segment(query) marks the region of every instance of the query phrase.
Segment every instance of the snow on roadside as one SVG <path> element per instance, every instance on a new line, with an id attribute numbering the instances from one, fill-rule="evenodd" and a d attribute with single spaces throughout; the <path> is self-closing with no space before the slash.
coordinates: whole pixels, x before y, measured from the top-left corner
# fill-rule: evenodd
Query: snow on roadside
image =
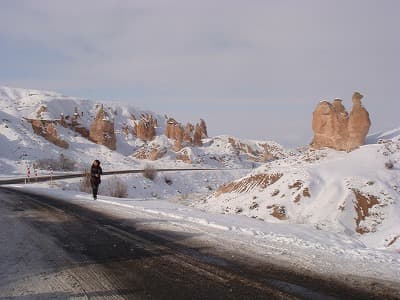
<path id="1" fill-rule="evenodd" d="M 163 222 L 172 224 L 179 222 L 180 226 L 185 226 L 189 228 L 200 228 L 207 234 L 227 241 L 227 245 L 234 241 L 245 245 L 258 257 L 282 259 L 318 272 L 336 274 L 352 274 L 374 278 L 378 278 L 398 282 L 400 277 L 400 257 L 398 253 L 369 248 L 357 238 L 341 233 L 330 232 L 319 230 L 309 225 L 271 223 L 237 215 L 225 215 L 207 212 L 171 201 L 156 199 L 121 199 L 104 196 L 100 196 L 98 202 L 131 210 L 138 214 L 144 214 L 143 218 L 147 219 L 162 218 Z M 86 200 L 92 202 L 90 195 L 78 192 L 66 191 L 49 187 L 47 183 L 26 185 L 12 185 L 15 188 L 72 202 Z"/>

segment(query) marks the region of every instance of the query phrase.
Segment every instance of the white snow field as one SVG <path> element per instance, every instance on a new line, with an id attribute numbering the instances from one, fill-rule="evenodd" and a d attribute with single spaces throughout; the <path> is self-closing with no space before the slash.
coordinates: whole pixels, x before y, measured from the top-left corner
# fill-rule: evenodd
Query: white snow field
<path id="1" fill-rule="evenodd" d="M 177 172 L 159 172 L 153 181 L 140 174 L 134 174 L 103 177 L 98 201 L 112 205 L 149 219 L 162 219 L 161 224 L 173 224 L 177 222 L 183 226 L 196 228 L 215 238 L 240 243 L 249 247 L 254 255 L 289 261 L 306 269 L 329 274 L 346 274 L 399 282 L 400 274 L 400 129 L 368 136 L 367 144 L 350 153 L 336 151 L 331 149 L 315 150 L 304 147 L 290 151 L 273 142 L 240 141 L 255 150 L 262 147 L 263 143 L 269 143 L 276 159 L 265 163 L 254 162 L 249 155 L 234 148 L 228 140 L 232 137 L 224 136 L 205 139 L 203 147 L 185 147 L 192 159 L 192 165 L 175 160 L 175 154 L 170 148 L 173 142 L 161 134 L 164 130 L 165 117 L 152 113 L 159 121 L 158 136 L 151 143 L 144 143 L 131 135 L 125 136 L 119 130 L 123 124 L 128 122 L 131 114 L 137 114 L 144 111 L 121 104 L 104 104 L 115 120 L 117 137 L 117 151 L 112 151 L 102 145 L 97 145 L 67 129 L 56 127 L 60 136 L 70 144 L 69 149 L 62 149 L 35 135 L 30 125 L 23 118 L 34 114 L 42 104 L 48 108 L 45 118 L 57 118 L 60 113 L 71 114 L 76 106 L 84 113 L 84 125 L 88 126 L 96 111 L 96 102 L 67 97 L 54 93 L 2 87 L 0 92 L 0 173 L 4 178 L 24 176 L 26 166 L 40 159 L 49 158 L 57 159 L 61 153 L 75 162 L 77 170 L 83 170 L 95 158 L 101 159 L 104 170 L 139 168 L 149 164 L 157 168 L 185 168 L 193 166 L 197 168 L 214 168 L 220 170 Z M 80 191 L 81 179 L 70 179 L 47 183 L 38 183 L 23 185 L 12 185 L 16 188 L 53 196 L 68 201 L 83 200 L 93 201 L 88 194 Z M 131 154 L 136 150 L 155 142 L 169 149 L 164 157 L 154 162 L 134 158 Z M 117 179 L 127 187 L 127 195 L 123 198 L 110 198 L 110 188 Z"/>
<path id="2" fill-rule="evenodd" d="M 400 253 L 400 135 L 394 136 L 390 133 L 383 133 L 375 136 L 379 137 L 379 142 L 370 138 L 370 143 L 350 153 L 340 152 L 328 149 L 318 151 L 306 150 L 297 155 L 269 163 L 256 169 L 244 177 L 222 188 L 204 201 L 193 204 L 208 211 L 231 214 L 238 214 L 260 219 L 269 222 L 291 224 L 304 224 L 325 232 L 338 233 L 355 238 L 368 247 L 387 250 Z M 266 184 L 257 184 L 257 177 L 272 179 Z M 380 137 L 389 137 L 388 140 Z"/>

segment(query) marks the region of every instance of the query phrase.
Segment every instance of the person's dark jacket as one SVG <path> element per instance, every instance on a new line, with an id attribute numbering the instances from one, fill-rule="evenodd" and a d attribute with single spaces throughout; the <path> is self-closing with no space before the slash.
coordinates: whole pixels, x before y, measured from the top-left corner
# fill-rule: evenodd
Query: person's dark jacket
<path id="1" fill-rule="evenodd" d="M 101 179 L 100 177 L 102 174 L 102 168 L 99 166 L 92 166 L 91 169 L 91 184 L 99 185 L 101 183 Z M 99 176 L 96 176 L 97 175 Z"/>

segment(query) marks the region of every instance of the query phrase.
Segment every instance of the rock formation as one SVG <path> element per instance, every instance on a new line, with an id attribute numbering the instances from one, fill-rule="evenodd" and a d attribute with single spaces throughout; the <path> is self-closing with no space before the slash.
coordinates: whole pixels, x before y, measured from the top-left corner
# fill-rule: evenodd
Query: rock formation
<path id="1" fill-rule="evenodd" d="M 168 138 L 175 140 L 174 151 L 178 151 L 182 149 L 182 143 L 184 142 L 198 146 L 202 146 L 202 139 L 208 137 L 206 124 L 204 120 L 200 118 L 200 122 L 194 126 L 190 123 L 187 123 L 185 127 L 184 127 L 173 118 L 169 118 L 166 125 L 165 134 Z"/>
<path id="2" fill-rule="evenodd" d="M 69 144 L 65 141 L 59 138 L 56 128 L 56 124 L 55 121 L 40 120 L 32 119 L 33 120 L 28 119 L 32 126 L 32 128 L 36 134 L 41 136 L 43 137 L 50 142 L 60 147 L 65 149 L 69 148 Z"/>
<path id="3" fill-rule="evenodd" d="M 175 119 L 171 118 L 169 118 L 166 125 L 165 134 L 168 138 L 175 140 L 173 150 L 176 152 L 180 151 L 183 148 L 184 132 L 185 131 L 181 124 L 176 121 Z"/>
<path id="4" fill-rule="evenodd" d="M 202 138 L 206 138 L 208 137 L 207 128 L 205 121 L 202 119 L 200 119 L 200 123 L 199 125 L 201 130 L 202 136 Z"/>
<path id="5" fill-rule="evenodd" d="M 134 126 L 133 133 L 136 137 L 145 141 L 148 141 L 153 140 L 156 134 L 157 122 L 157 120 L 153 118 L 153 116 L 149 114 L 141 114 L 140 119 L 140 120 L 136 122 Z"/>
<path id="6" fill-rule="evenodd" d="M 101 106 L 90 128 L 89 135 L 89 139 L 94 142 L 105 146 L 112 150 L 116 150 L 116 138 L 114 130 L 114 122 L 110 118 L 106 111 L 104 110 L 103 106 Z"/>
<path id="7" fill-rule="evenodd" d="M 200 125 L 198 124 L 196 124 L 194 131 L 193 140 L 193 144 L 196 146 L 202 146 L 203 131 Z"/>
<path id="8" fill-rule="evenodd" d="M 361 105 L 361 100 L 363 96 L 359 93 L 354 93 L 353 98 L 353 107 L 349 117 L 348 128 L 349 143 L 348 148 L 352 149 L 356 148 L 365 143 L 365 139 L 368 133 L 371 123 L 368 111 Z"/>
<path id="9" fill-rule="evenodd" d="M 205 121 L 202 119 L 200 119 L 200 123 L 196 124 L 194 131 L 193 138 L 193 144 L 196 146 L 202 146 L 202 139 L 208 137 L 207 128 Z"/>
<path id="10" fill-rule="evenodd" d="M 168 138 L 176 140 L 183 140 L 183 128 L 181 124 L 174 119 L 173 118 L 169 118 L 167 121 L 165 132 L 165 134 Z"/>
<path id="11" fill-rule="evenodd" d="M 182 161 L 186 163 L 192 163 L 192 160 L 191 160 L 189 152 L 188 153 L 187 149 L 185 149 L 181 150 L 181 151 L 177 153 L 176 158 L 177 161 Z"/>
<path id="12" fill-rule="evenodd" d="M 70 120 L 69 115 L 67 119 L 62 112 L 60 116 L 59 124 L 65 128 L 69 128 L 74 131 L 78 133 L 85 138 L 89 138 L 90 132 L 86 127 L 82 126 L 79 122 L 80 117 L 77 111 L 77 108 L 75 108 L 75 111 L 72 119 L 71 122 L 66 122 Z"/>
<path id="13" fill-rule="evenodd" d="M 363 96 L 357 92 L 353 94 L 353 107 L 350 116 L 346 111 L 340 99 L 336 99 L 331 103 L 324 101 L 320 102 L 313 113 L 313 119 L 312 126 L 314 133 L 314 138 L 311 146 L 316 149 L 327 147 L 338 150 L 351 151 L 357 148 L 365 143 L 365 138 L 369 130 L 371 124 L 368 112 L 361 104 L 361 99 Z"/>
<path id="14" fill-rule="evenodd" d="M 169 118 L 166 123 L 165 134 L 168 138 L 173 139 L 175 138 L 175 127 L 179 124 L 175 119 L 171 118 Z"/>
<path id="15" fill-rule="evenodd" d="M 133 155 L 136 158 L 141 159 L 145 159 L 154 161 L 159 159 L 163 157 L 167 152 L 167 148 L 157 145 L 150 147 L 143 147 L 137 150 Z"/>
<path id="16" fill-rule="evenodd" d="M 193 143 L 193 140 L 192 135 L 194 130 L 194 126 L 190 123 L 187 123 L 185 127 L 183 139 L 184 142 Z"/>
<path id="17" fill-rule="evenodd" d="M 183 147 L 183 143 L 184 129 L 181 124 L 178 124 L 175 128 L 175 140 L 173 150 L 176 152 L 180 151 Z"/>

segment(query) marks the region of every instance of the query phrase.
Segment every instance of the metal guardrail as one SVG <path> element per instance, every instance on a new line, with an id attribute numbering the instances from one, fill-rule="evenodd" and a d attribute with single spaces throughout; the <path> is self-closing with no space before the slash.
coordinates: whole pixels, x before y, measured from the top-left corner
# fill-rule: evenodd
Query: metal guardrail
<path id="1" fill-rule="evenodd" d="M 45 176 L 31 177 L 29 178 L 30 182 L 43 182 L 53 180 L 76 178 L 82 177 L 86 174 L 82 173 L 76 173 L 72 174 L 58 175 L 49 176 L 51 175 Z M 209 171 L 228 170 L 226 169 L 219 169 L 205 168 L 207 169 L 199 168 L 192 168 L 174 169 L 169 168 L 165 169 L 154 169 L 158 172 L 191 171 Z M 143 173 L 147 170 L 143 169 L 133 169 L 129 170 L 107 171 L 103 172 L 103 176 L 111 175 L 124 174 L 128 174 Z M 6 179 L 0 179 L 0 185 L 15 184 L 25 183 L 27 179 L 26 177 L 18 177 L 20 178 Z"/>

